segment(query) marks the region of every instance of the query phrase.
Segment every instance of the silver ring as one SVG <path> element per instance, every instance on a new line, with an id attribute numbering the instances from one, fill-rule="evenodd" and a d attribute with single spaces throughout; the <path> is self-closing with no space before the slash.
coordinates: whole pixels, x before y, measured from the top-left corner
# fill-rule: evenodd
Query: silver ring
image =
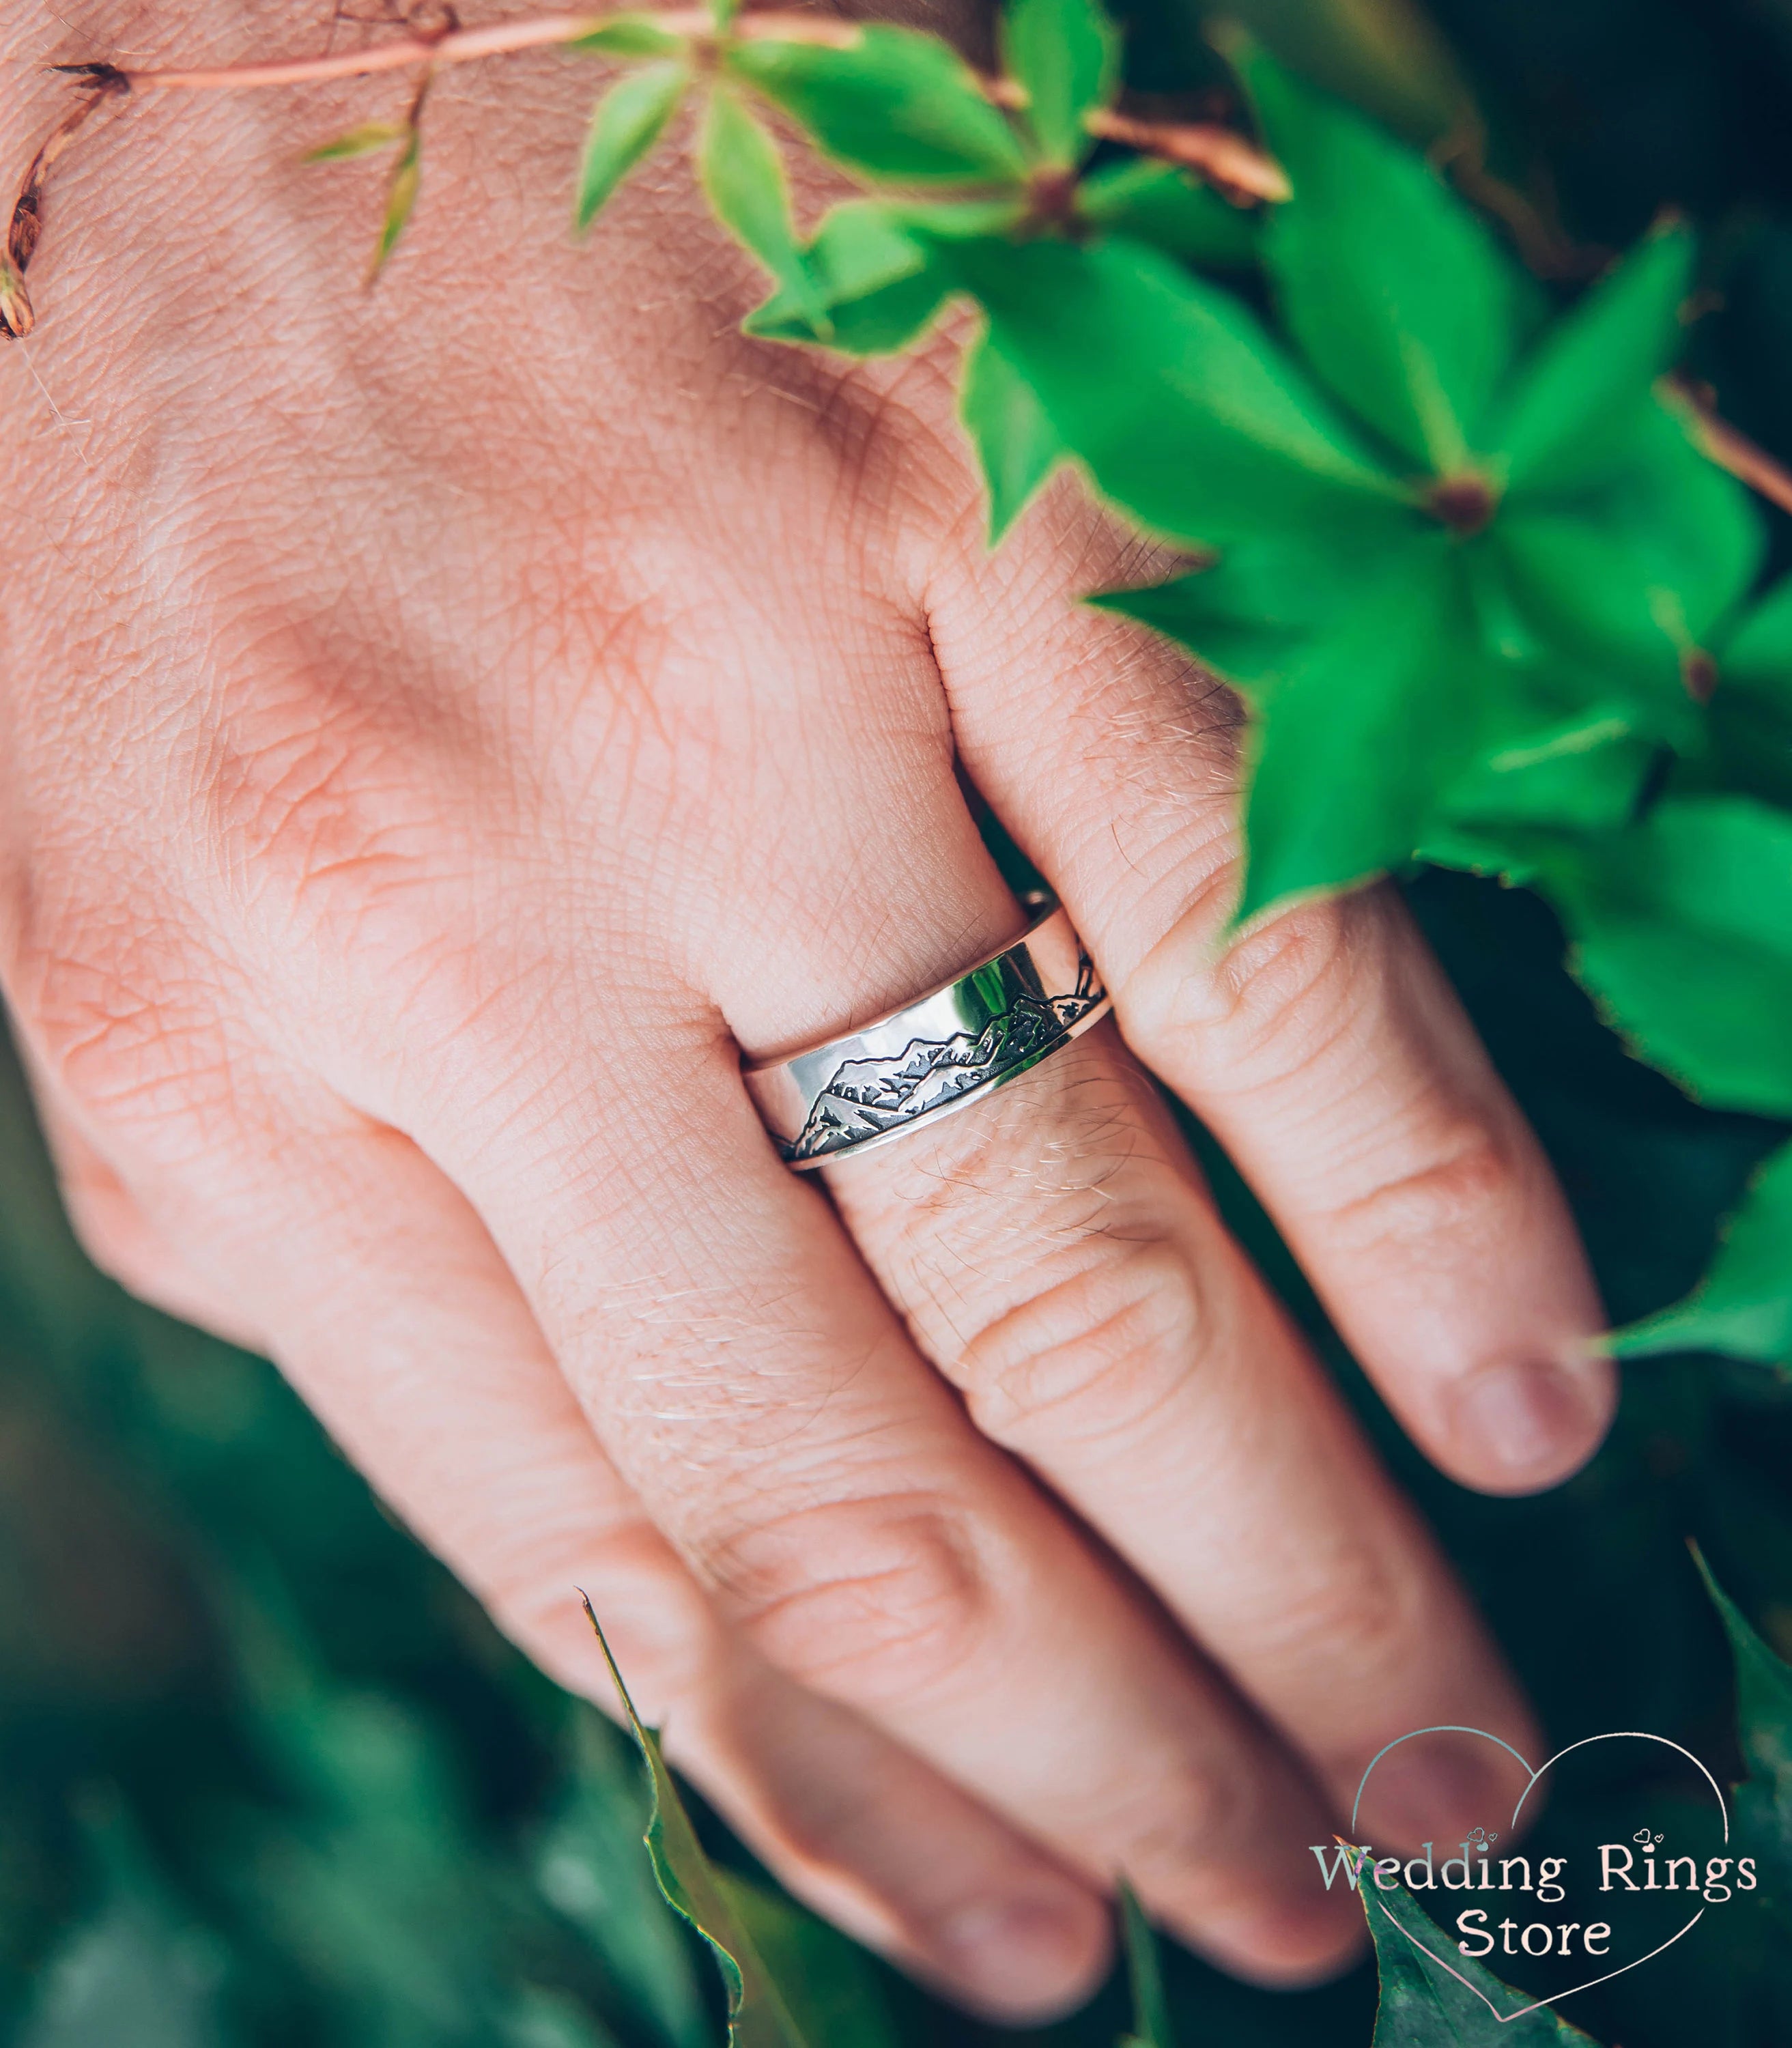
<path id="1" fill-rule="evenodd" d="M 886 1144 L 983 1098 L 1041 1062 L 1105 1015 L 1111 1003 L 1066 913 L 1051 896 L 1026 898 L 1035 915 L 1022 937 L 929 992 L 836 1038 L 789 1057 L 743 1065 L 743 1079 L 758 1111 L 788 1166 L 803 1171 Z"/>

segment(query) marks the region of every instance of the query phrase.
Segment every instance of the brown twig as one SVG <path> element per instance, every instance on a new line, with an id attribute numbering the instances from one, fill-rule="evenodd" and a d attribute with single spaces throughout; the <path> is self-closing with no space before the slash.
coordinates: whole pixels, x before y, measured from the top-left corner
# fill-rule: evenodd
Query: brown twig
<path id="1" fill-rule="evenodd" d="M 1705 455 L 1781 510 L 1792 513 L 1792 471 L 1716 414 L 1707 393 L 1688 379 L 1677 377 L 1669 380 L 1673 395 L 1691 413 L 1694 438 Z"/>
<path id="2" fill-rule="evenodd" d="M 405 33 L 359 50 L 277 62 L 193 68 L 134 71 L 103 64 L 53 67 L 85 80 L 86 94 L 63 118 L 33 160 L 15 206 L 8 244 L 0 257 L 0 334 L 21 339 L 35 324 L 23 277 L 40 235 L 43 182 L 52 165 L 101 100 L 159 91 L 242 90 L 302 86 L 421 68 L 427 79 L 442 68 L 533 49 L 580 45 L 623 17 L 614 13 L 553 13 L 471 29 L 461 28 L 450 6 L 443 6 L 439 22 L 423 30 L 413 17 Z M 1089 132 L 1189 168 L 1237 203 L 1286 199 L 1290 189 L 1281 168 L 1243 137 L 1217 124 L 1154 122 L 1109 111 L 1088 117 Z M 770 9 L 739 14 L 726 33 L 735 37 L 851 47 L 863 32 L 855 23 Z M 714 17 L 704 7 L 640 10 L 662 31 L 703 43 L 716 39 Z M 995 103 L 1012 107 L 1025 100 L 1010 80 L 984 80 L 982 87 Z M 402 168 L 415 169 L 414 123 L 409 154 Z"/>
<path id="3" fill-rule="evenodd" d="M 439 68 L 537 48 L 566 45 L 589 38 L 619 17 L 611 14 L 550 14 L 429 37 L 411 36 L 327 56 L 262 64 L 122 73 L 133 91 L 251 89 L 320 83 L 421 66 Z M 860 31 L 851 23 L 789 13 L 765 11 L 739 16 L 731 33 L 751 39 L 767 38 L 849 47 Z M 713 18 L 706 9 L 642 10 L 641 14 L 666 33 L 700 38 L 713 33 Z"/>
<path id="4" fill-rule="evenodd" d="M 33 330 L 36 319 L 24 278 L 41 236 L 43 190 L 48 171 L 99 104 L 128 94 L 130 88 L 122 74 L 107 64 L 78 67 L 88 82 L 87 91 L 69 108 L 41 146 L 25 175 L 10 221 L 4 254 L 0 256 L 0 333 L 21 340 Z"/>
<path id="5" fill-rule="evenodd" d="M 1282 202 L 1291 196 L 1292 188 L 1282 166 L 1235 130 L 1213 123 L 1162 123 L 1142 121 L 1111 110 L 1092 112 L 1085 119 L 1089 133 L 1102 139 L 1118 142 L 1186 167 L 1228 194 L 1255 200 Z"/>

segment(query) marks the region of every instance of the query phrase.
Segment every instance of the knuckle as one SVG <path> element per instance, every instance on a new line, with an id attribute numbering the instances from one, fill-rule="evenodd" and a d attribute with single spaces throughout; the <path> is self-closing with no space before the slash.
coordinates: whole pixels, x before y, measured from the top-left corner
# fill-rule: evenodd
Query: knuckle
<path id="1" fill-rule="evenodd" d="M 834 1503 L 735 1530 L 707 1547 L 704 1565 L 745 1632 L 770 1661 L 817 1689 L 871 1701 L 894 1700 L 944 1685 L 975 1655 L 992 1607 L 989 1577 L 972 1529 L 963 1511 L 923 1495 Z"/>
<path id="2" fill-rule="evenodd" d="M 1266 1634 L 1259 1654 L 1305 1668 L 1317 1655 L 1336 1666 L 1341 1646 L 1343 1660 L 1358 1682 L 1372 1689 L 1390 1674 L 1410 1668 L 1416 1646 L 1424 1639 L 1421 1574 L 1386 1548 L 1344 1537 L 1309 1584 L 1286 1588 L 1273 1616 L 1265 1617 Z"/>
<path id="3" fill-rule="evenodd" d="M 1235 1082 L 1273 1084 L 1314 1065 L 1352 1021 L 1348 986 L 1356 960 L 1360 910 L 1355 898 L 1298 906 L 1236 940 L 1217 960 L 1211 958 L 1217 890 L 1230 892 L 1231 881 L 1223 876 L 1213 878 L 1130 976 L 1121 999 L 1140 1042 L 1212 1047 Z"/>
<path id="4" fill-rule="evenodd" d="M 1513 1135 L 1487 1120 L 1459 1119 L 1443 1121 L 1418 1145 L 1408 1144 L 1401 1166 L 1373 1178 L 1371 1185 L 1332 1205 L 1325 1214 L 1326 1232 L 1340 1251 L 1367 1253 L 1406 1244 L 1425 1244 L 1472 1230 L 1512 1190 L 1521 1170 Z"/>
<path id="5" fill-rule="evenodd" d="M 1201 1351 L 1207 1314 L 1189 1260 L 1173 1245 L 1154 1240 L 1107 1247 L 1102 1258 L 1011 1311 L 971 1340 L 954 1372 L 979 1429 L 998 1442 L 1012 1443 L 1039 1432 L 1072 1434 L 1080 1446 L 1135 1439 L 1181 1391 Z"/>
<path id="6" fill-rule="evenodd" d="M 403 904 L 439 867 L 450 830 L 419 766 L 420 747 L 356 704 L 325 699 L 308 702 L 301 712 L 270 704 L 234 721 L 219 742 L 219 759 L 207 790 L 214 840 L 249 870 L 252 887 L 266 907 L 308 926 L 324 925 L 343 941 L 358 941 L 380 923 L 382 910 Z"/>
<path id="7" fill-rule="evenodd" d="M 81 933 L 78 944 L 64 935 L 45 933 L 28 945 L 21 962 L 15 994 L 21 1022 L 52 1085 L 108 1121 L 160 1130 L 229 1094 L 232 1057 L 221 977 L 204 964 L 159 956 L 130 934 L 113 934 L 102 929 Z"/>
<path id="8" fill-rule="evenodd" d="M 1180 1881 L 1188 1872 L 1226 1856 L 1251 1836 L 1259 1803 L 1255 1775 L 1233 1760 L 1190 1757 L 1152 1784 L 1150 1802 L 1123 1821 L 1129 1869 L 1174 1872 Z"/>
<path id="9" fill-rule="evenodd" d="M 578 1514 L 528 1526 L 519 1541 L 506 1524 L 462 1565 L 463 1575 L 505 1632 L 568 1687 L 614 1710 L 614 1693 L 576 1588 L 587 1590 L 640 1712 L 652 1724 L 664 1720 L 674 1701 L 683 1709 L 711 1689 L 723 1650 L 714 1612 L 658 1532 L 642 1519 L 632 1517 L 609 1529 L 595 1530 Z M 450 1555 L 467 1546 L 449 1541 L 436 1546 Z"/>

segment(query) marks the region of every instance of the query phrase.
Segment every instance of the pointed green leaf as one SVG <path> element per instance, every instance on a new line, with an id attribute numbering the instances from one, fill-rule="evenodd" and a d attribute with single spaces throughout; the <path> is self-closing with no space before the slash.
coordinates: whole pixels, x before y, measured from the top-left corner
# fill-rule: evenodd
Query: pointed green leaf
<path id="1" fill-rule="evenodd" d="M 618 186 L 657 142 L 676 109 L 690 77 L 687 66 L 681 60 L 654 62 L 619 80 L 599 100 L 586 138 L 579 165 L 575 214 L 579 230 L 587 228 Z"/>
<path id="2" fill-rule="evenodd" d="M 1484 126 L 1440 25 L 1414 0 L 1321 0 L 1292 8 L 1283 0 L 1227 0 L 1222 20 L 1235 22 L 1301 76 L 1420 145 L 1475 139 Z M 1228 49 L 1235 38 L 1222 33 L 1216 39 Z"/>
<path id="3" fill-rule="evenodd" d="M 1612 1346 L 1620 1356 L 1639 1356 L 1678 1352 L 1703 1352 L 1771 1364 L 1792 1373 L 1792 1145 L 1775 1152 L 1755 1176 L 1740 1207 L 1726 1221 L 1713 1262 L 1696 1290 L 1685 1300 L 1616 1334 Z M 1788 1811 L 1792 1814 L 1792 1745 L 1786 1753 Z"/>
<path id="4" fill-rule="evenodd" d="M 894 209 L 880 201 L 846 201 L 825 215 L 801 256 L 801 274 L 787 281 L 743 321 L 743 332 L 758 339 L 828 345 L 855 355 L 893 353 L 908 346 L 933 316 L 949 283 L 933 264 L 928 244 L 903 228 Z"/>
<path id="5" fill-rule="evenodd" d="M 1681 308 L 1690 288 L 1693 246 L 1688 231 L 1674 225 L 1653 232 L 1549 330 L 1520 367 L 1492 432 L 1509 493 L 1515 497 L 1561 491 L 1601 482 L 1625 460 L 1638 417 L 1650 403 L 1651 387 L 1676 358 L 1683 343 Z"/>
<path id="6" fill-rule="evenodd" d="M 1553 502 L 1509 502 L 1488 533 L 1488 550 L 1499 561 L 1517 618 L 1556 657 L 1584 665 L 1596 690 L 1622 679 L 1661 737 L 1678 745 L 1690 743 L 1696 721 L 1682 671 L 1746 592 L 1756 574 L 1766 541 L 1763 523 L 1744 489 L 1693 447 L 1682 417 L 1646 392 L 1622 448 L 1612 444 L 1602 487 Z"/>
<path id="7" fill-rule="evenodd" d="M 768 270 L 800 312 L 825 339 L 829 325 L 824 299 L 811 277 L 797 242 L 782 157 L 770 134 L 735 92 L 721 85 L 712 95 L 699 140 L 699 176 L 716 215 L 740 243 Z"/>
<path id="8" fill-rule="evenodd" d="M 819 297 L 825 320 L 809 312 L 800 289 L 783 289 L 747 318 L 743 331 L 762 339 L 824 344 L 853 355 L 890 354 L 910 346 L 932 320 L 956 283 L 950 270 L 939 258 L 939 245 L 1004 231 L 1019 215 L 1018 203 L 972 201 L 937 204 L 864 200 L 844 202 L 825 215 L 803 255 L 809 281 Z"/>
<path id="9" fill-rule="evenodd" d="M 1021 379 L 987 334 L 972 347 L 964 369 L 960 401 L 960 417 L 978 453 L 990 497 L 989 545 L 995 548 L 1061 458 L 1064 451 L 1030 386 Z"/>
<path id="10" fill-rule="evenodd" d="M 370 283 L 378 277 L 407 226 L 414 208 L 421 182 L 421 131 L 413 125 L 409 130 L 401 150 L 389 179 L 381 232 L 370 267 L 367 281 Z"/>
<path id="11" fill-rule="evenodd" d="M 1363 1885 L 1361 1894 L 1374 1945 L 1380 1984 L 1372 2048 L 1595 2048 L 1589 2038 L 1545 2006 L 1534 2008 L 1532 1996 L 1506 1984 L 1435 1925 L 1402 1887 Z"/>
<path id="12" fill-rule="evenodd" d="M 588 1599 L 580 1596 L 651 1780 L 654 1806 L 645 1840 L 665 1898 L 706 1941 L 716 1957 L 727 1993 L 730 2048 L 805 2048 L 804 2039 L 720 1878 L 698 1840 L 661 1755 L 657 1736 L 641 1722 Z"/>
<path id="13" fill-rule="evenodd" d="M 983 304 L 995 345 L 1033 392 L 1065 448 L 1085 463 L 1101 490 L 1158 533 L 1198 546 L 1304 528 L 1378 529 L 1391 539 L 1411 521 L 1399 491 L 1239 302 L 1140 245 L 1117 238 L 1080 246 L 1059 241 L 965 242 L 948 252 L 956 279 Z"/>
<path id="14" fill-rule="evenodd" d="M 1087 155 L 1092 144 L 1084 122 L 1087 113 L 1107 106 L 1117 87 L 1120 48 L 1119 33 L 1099 0 L 1010 0 L 1002 15 L 999 40 L 1006 71 L 1026 93 L 1026 122 L 1047 162 L 1072 169 Z"/>
<path id="15" fill-rule="evenodd" d="M 1539 880 L 1562 916 L 1573 942 L 1571 964 L 1615 1024 L 1640 1053 L 1712 1107 L 1792 1116 L 1792 818 L 1747 797 L 1668 797 L 1640 824 L 1621 835 L 1548 848 L 1538 862 Z"/>
<path id="16" fill-rule="evenodd" d="M 1121 2048 L 1175 2048 L 1155 1936 L 1130 1885 L 1123 1879 L 1119 1887 L 1119 1906 L 1133 2010 L 1133 2033 L 1121 2043 Z"/>
<path id="17" fill-rule="evenodd" d="M 1301 639 L 1279 665 L 1240 685 L 1252 712 L 1251 776 L 1246 809 L 1247 871 L 1239 921 L 1316 890 L 1349 886 L 1410 860 L 1435 814 L 1438 793 L 1469 764 L 1483 716 L 1476 704 L 1472 622 L 1444 542 L 1417 543 L 1370 582 L 1354 607 L 1325 630 Z"/>
<path id="18" fill-rule="evenodd" d="M 1546 677 L 1491 653 L 1480 641 L 1464 549 L 1441 533 L 1414 531 L 1399 547 L 1336 553 L 1266 541 L 1229 551 L 1216 567 L 1147 591 L 1106 595 L 1098 601 L 1170 634 L 1239 688 L 1253 713 L 1249 751 L 1254 766 L 1247 805 L 1247 873 L 1241 920 L 1290 898 L 1352 884 L 1409 861 L 1452 826 L 1456 801 L 1501 812 L 1488 800 L 1489 785 L 1581 748 L 1588 752 L 1622 733 L 1597 720 L 1589 733 L 1567 725 Z"/>
<path id="19" fill-rule="evenodd" d="M 582 1931 L 619 1988 L 632 2017 L 661 2048 L 712 2048 L 713 2032 L 692 1951 L 680 1922 L 662 1898 L 649 1862 L 638 1853 L 648 1813 L 631 1744 L 593 1709 L 580 1709 L 575 1721 L 572 1747 L 574 1775 L 568 1796 L 537 1843 L 532 1864 L 537 1887 L 556 1910 Z"/>
<path id="20" fill-rule="evenodd" d="M 1356 545 L 1347 529 L 1308 540 L 1295 532 L 1229 546 L 1215 562 L 1157 585 L 1096 594 L 1087 601 L 1101 608 L 1119 612 L 1176 641 L 1218 673 L 1241 684 L 1257 683 L 1281 671 L 1306 638 L 1328 629 L 1359 600 L 1364 577 L 1375 571 L 1384 537 L 1371 529 L 1367 545 Z"/>
<path id="21" fill-rule="evenodd" d="M 1717 652 L 1718 684 L 1709 709 L 1711 743 L 1720 786 L 1739 793 L 1748 793 L 1792 810 L 1792 576 L 1776 583 L 1743 619 Z"/>
<path id="22" fill-rule="evenodd" d="M 1144 157 L 1103 165 L 1080 180 L 1075 206 L 1079 217 L 1093 228 L 1123 235 L 1197 266 L 1226 270 L 1247 269 L 1259 258 L 1262 219 L 1259 211 L 1232 205 L 1177 166 Z"/>
<path id="23" fill-rule="evenodd" d="M 1773 1860 L 1776 1874 L 1769 1879 L 1770 1892 L 1779 1891 L 1778 1910 L 1784 1912 L 1782 1886 L 1792 1880 L 1792 1668 L 1769 1647 L 1717 1584 L 1703 1557 L 1695 1547 L 1693 1557 L 1728 1637 L 1736 1669 L 1738 1734 L 1750 1777 L 1736 1794 L 1740 1846 L 1752 1847 Z"/>
<path id="24" fill-rule="evenodd" d="M 614 15 L 588 34 L 561 46 L 568 51 L 626 58 L 673 57 L 685 52 L 688 47 L 687 39 L 664 29 L 649 14 Z"/>
<path id="25" fill-rule="evenodd" d="M 307 164 L 349 161 L 405 145 L 412 133 L 407 124 L 376 121 L 364 123 L 306 153 L 301 161 Z"/>
<path id="26" fill-rule="evenodd" d="M 823 153 L 851 169 L 906 183 L 960 184 L 1018 184 L 1026 175 L 1026 163 L 1010 122 L 984 97 L 974 73 L 953 49 L 937 37 L 907 29 L 869 25 L 840 43 L 800 42 L 756 37 L 732 44 L 723 54 L 727 71 L 753 86 L 802 123 Z"/>
<path id="27" fill-rule="evenodd" d="M 1470 468 L 1494 394 L 1509 371 L 1533 315 L 1530 289 L 1520 271 L 1422 157 L 1259 54 L 1245 68 L 1269 146 L 1289 173 L 1294 196 L 1270 211 L 1262 250 L 1285 323 L 1320 378 L 1407 458 L 1446 476 Z"/>
<path id="28" fill-rule="evenodd" d="M 716 1874 L 754 1945 L 784 1992 L 805 2038 L 819 2048 L 902 2048 L 877 1967 L 868 1955 L 840 1932 L 782 1895 L 723 1871 Z"/>

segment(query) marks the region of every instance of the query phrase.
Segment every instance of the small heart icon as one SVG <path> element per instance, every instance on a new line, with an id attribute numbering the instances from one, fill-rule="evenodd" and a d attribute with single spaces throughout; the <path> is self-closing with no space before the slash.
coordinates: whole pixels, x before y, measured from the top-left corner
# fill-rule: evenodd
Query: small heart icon
<path id="1" fill-rule="evenodd" d="M 1534 1789 L 1550 1770 L 1570 1754 L 1597 1744 L 1617 1740 L 1643 1740 L 1658 1744 L 1691 1762 L 1710 1788 L 1722 1821 L 1724 1844 L 1729 1843 L 1729 1815 L 1723 1791 L 1707 1767 L 1688 1750 L 1666 1738 L 1642 1731 L 1615 1731 L 1584 1738 L 1566 1746 L 1534 1768 L 1513 1746 L 1484 1730 L 1453 1725 L 1416 1730 L 1384 1746 L 1366 1767 L 1353 1806 L 1350 1826 L 1354 1835 L 1364 1791 L 1377 1765 L 1393 1750 L 1424 1735 L 1449 1734 L 1475 1736 L 1495 1744 L 1515 1759 L 1529 1775 L 1512 1813 L 1510 1827 L 1515 1829 Z M 1501 2024 L 1519 2019 L 1636 1968 L 1679 1940 L 1704 1916 L 1703 1904 L 1676 1932 L 1641 1957 L 1511 2012 L 1501 2012 L 1476 1984 L 1413 1935 L 1377 1900 L 1373 1901 L 1390 1922 L 1439 1968 L 1475 1994 Z M 1495 1832 L 1476 1829 L 1471 1836 L 1483 1852 L 1499 1837 Z M 1639 1844 L 1650 1840 L 1650 1830 L 1643 1828 L 1631 1838 Z"/>

